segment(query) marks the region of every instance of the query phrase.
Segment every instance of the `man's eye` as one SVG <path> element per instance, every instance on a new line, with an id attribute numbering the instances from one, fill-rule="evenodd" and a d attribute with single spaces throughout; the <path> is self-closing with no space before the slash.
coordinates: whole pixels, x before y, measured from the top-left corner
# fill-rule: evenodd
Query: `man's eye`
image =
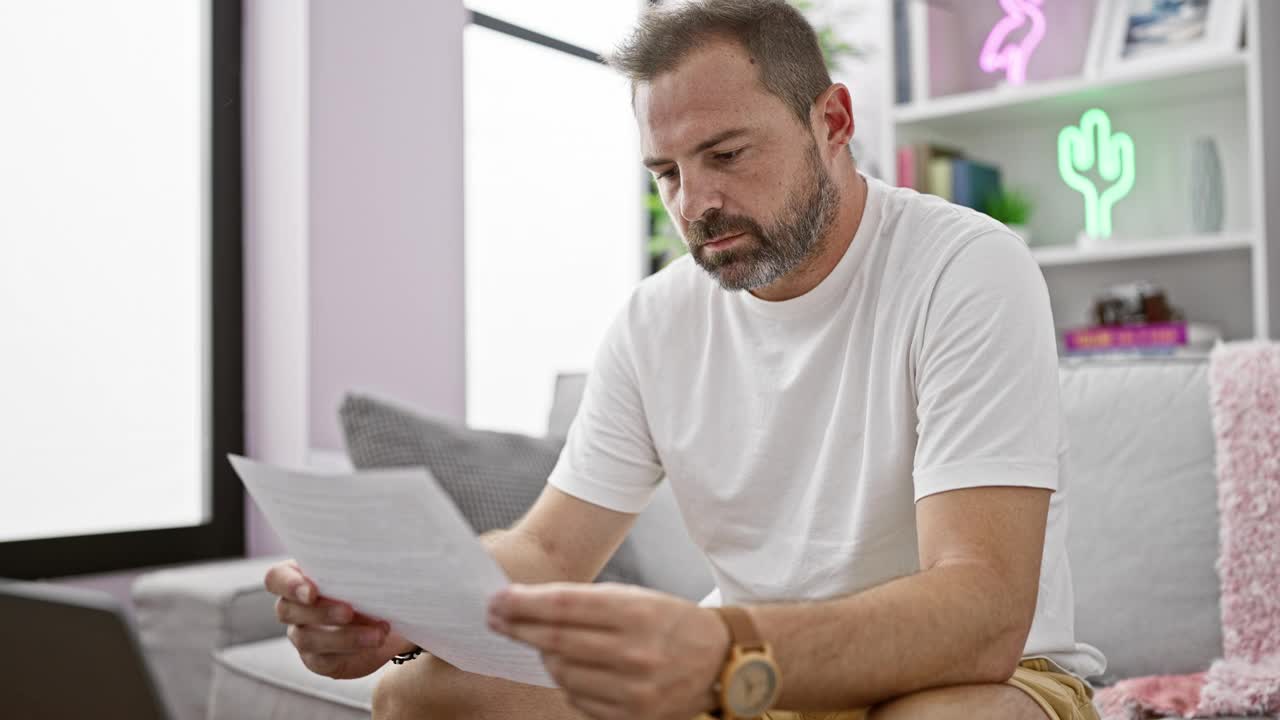
<path id="1" fill-rule="evenodd" d="M 676 172 L 675 168 L 673 168 L 655 176 L 657 180 L 662 180 L 669 177 L 674 177 Z"/>
<path id="2" fill-rule="evenodd" d="M 715 153 L 714 157 L 718 160 L 728 162 L 735 160 L 739 156 L 743 149 L 738 149 L 738 150 Z"/>

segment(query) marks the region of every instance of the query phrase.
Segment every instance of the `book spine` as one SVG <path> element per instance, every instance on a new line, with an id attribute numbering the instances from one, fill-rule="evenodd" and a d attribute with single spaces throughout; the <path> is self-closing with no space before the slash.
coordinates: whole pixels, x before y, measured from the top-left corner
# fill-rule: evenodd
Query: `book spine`
<path id="1" fill-rule="evenodd" d="M 1175 348 L 1187 345 L 1187 330 L 1185 322 L 1127 326 L 1107 326 L 1083 328 L 1067 331 L 1064 336 L 1064 343 L 1068 352 L 1078 353 L 1118 350 Z"/>
<path id="2" fill-rule="evenodd" d="M 932 153 L 931 146 L 924 144 L 912 146 L 915 163 L 914 172 L 913 176 L 916 182 L 915 189 L 922 193 L 927 193 L 931 192 L 930 188 L 929 171 L 929 164 Z"/>
<path id="3" fill-rule="evenodd" d="M 930 192 L 949 201 L 953 199 L 952 177 L 953 173 L 952 169 L 953 159 L 948 157 L 935 157 L 930 161 L 928 179 Z"/>
<path id="4" fill-rule="evenodd" d="M 957 158 L 951 161 L 952 174 L 951 183 L 951 200 L 955 203 L 967 207 L 973 208 L 974 204 L 972 199 L 973 191 L 973 184 L 975 169 L 973 163 L 963 159 Z"/>
<path id="5" fill-rule="evenodd" d="M 898 182 L 898 186 L 914 189 L 919 189 L 916 177 L 916 159 L 914 146 L 904 146 L 899 148 L 897 154 Z"/>
<path id="6" fill-rule="evenodd" d="M 895 42 L 894 46 L 896 91 L 895 96 L 896 103 L 900 105 L 911 103 L 913 99 L 912 93 L 911 44 L 910 21 L 907 8 L 908 0 L 893 0 L 893 20 L 895 36 Z"/>

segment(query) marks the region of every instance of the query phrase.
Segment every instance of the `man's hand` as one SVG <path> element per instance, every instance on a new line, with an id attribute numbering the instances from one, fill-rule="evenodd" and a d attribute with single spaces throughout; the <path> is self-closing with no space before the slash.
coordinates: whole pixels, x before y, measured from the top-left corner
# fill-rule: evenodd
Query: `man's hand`
<path id="1" fill-rule="evenodd" d="M 630 586 L 610 584 L 549 583 L 537 585 L 513 585 L 498 593 L 490 603 L 488 621 L 491 629 L 539 649 L 548 672 L 567 693 L 572 706 L 594 719 L 647 718 L 685 720 L 716 706 L 712 689 L 729 649 L 729 632 L 714 612 L 669 595 Z"/>
<path id="2" fill-rule="evenodd" d="M 349 679 L 369 675 L 397 654 L 410 650 L 414 646 L 402 637 L 390 632 L 389 623 L 355 612 L 349 604 L 335 599 L 320 596 L 314 583 L 304 575 L 296 563 L 292 560 L 272 565 L 265 578 L 266 589 L 277 596 L 276 615 L 281 622 L 289 625 L 287 635 L 298 651 L 305 665 L 315 673 L 338 679 Z"/>

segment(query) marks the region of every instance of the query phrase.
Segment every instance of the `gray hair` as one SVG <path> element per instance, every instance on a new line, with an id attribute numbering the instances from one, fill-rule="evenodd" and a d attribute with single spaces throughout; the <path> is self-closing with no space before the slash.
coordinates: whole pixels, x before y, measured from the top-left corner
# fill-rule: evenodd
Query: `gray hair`
<path id="1" fill-rule="evenodd" d="M 651 6 L 644 11 L 633 33 L 606 58 L 606 62 L 631 80 L 634 95 L 635 86 L 675 67 L 692 51 L 708 40 L 719 37 L 735 40 L 747 50 L 759 70 L 760 80 L 767 91 L 781 99 L 805 127 L 809 125 L 812 104 L 832 83 L 817 37 L 812 27 L 800 12 L 783 0 L 689 0 L 671 5 Z"/>

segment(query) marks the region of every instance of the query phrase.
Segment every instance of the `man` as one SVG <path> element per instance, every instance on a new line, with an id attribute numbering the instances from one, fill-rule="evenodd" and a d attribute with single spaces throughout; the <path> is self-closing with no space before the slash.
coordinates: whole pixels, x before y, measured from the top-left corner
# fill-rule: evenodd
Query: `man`
<path id="1" fill-rule="evenodd" d="M 640 284 L 604 340 L 564 451 L 540 500 L 516 526 L 484 541 L 515 583 L 488 608 L 491 628 L 538 649 L 560 690 L 534 688 L 465 673 L 427 655 L 388 671 L 375 693 L 374 717 L 612 718 L 795 717 L 785 711 L 841 710 L 838 719 L 985 718 L 999 720 L 1096 718 L 1083 677 L 1105 669 L 1101 653 L 1074 640 L 1072 588 L 1064 544 L 1066 518 L 1055 342 L 1045 285 L 1032 258 L 1014 235 L 985 216 L 860 176 L 847 149 L 854 130 L 849 90 L 831 82 L 811 27 L 781 0 L 707 0 L 650 11 L 610 62 L 631 78 L 644 156 L 691 254 Z M 611 556 L 664 476 L 671 484 L 692 536 L 708 557 L 718 588 L 701 606 L 645 589 L 588 584 Z M 356 617 L 341 600 L 322 598 L 296 566 L 282 563 L 265 580 L 306 666 L 334 678 L 366 675 L 412 646 L 374 618 Z"/>

